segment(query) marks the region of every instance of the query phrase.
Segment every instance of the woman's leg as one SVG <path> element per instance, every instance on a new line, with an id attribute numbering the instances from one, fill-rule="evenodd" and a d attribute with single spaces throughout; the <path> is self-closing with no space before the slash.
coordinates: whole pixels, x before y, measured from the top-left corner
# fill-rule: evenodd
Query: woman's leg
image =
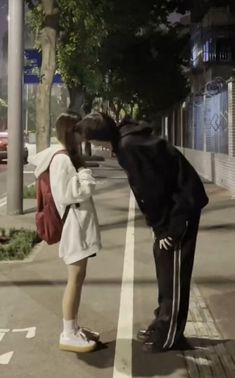
<path id="1" fill-rule="evenodd" d="M 66 321 L 75 321 L 77 315 L 80 302 L 82 288 L 85 277 L 86 276 L 87 258 L 86 258 L 68 266 L 68 279 L 64 294 L 62 308 L 63 306 L 63 319 Z"/>
<path id="2" fill-rule="evenodd" d="M 60 337 L 60 349 L 65 351 L 82 352 L 89 352 L 95 349 L 96 345 L 96 342 L 92 340 L 87 338 L 83 332 L 76 332 L 76 324 L 75 322 L 80 302 L 82 287 L 86 274 L 87 258 L 68 266 L 68 281 L 65 290 L 64 294 L 62 308 L 63 306 L 63 331 Z"/>

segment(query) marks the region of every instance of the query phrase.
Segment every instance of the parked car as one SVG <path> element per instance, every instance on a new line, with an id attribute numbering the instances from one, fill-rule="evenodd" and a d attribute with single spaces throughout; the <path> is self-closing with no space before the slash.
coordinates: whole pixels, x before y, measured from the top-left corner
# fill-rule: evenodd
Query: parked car
<path id="1" fill-rule="evenodd" d="M 8 132 L 6 131 L 2 132 L 0 132 L 0 161 L 2 160 L 6 160 L 8 155 L 7 148 L 8 150 Z M 23 150 L 23 154 L 24 164 L 27 164 L 28 160 L 28 149 L 26 145 L 25 139 L 24 138 Z"/>

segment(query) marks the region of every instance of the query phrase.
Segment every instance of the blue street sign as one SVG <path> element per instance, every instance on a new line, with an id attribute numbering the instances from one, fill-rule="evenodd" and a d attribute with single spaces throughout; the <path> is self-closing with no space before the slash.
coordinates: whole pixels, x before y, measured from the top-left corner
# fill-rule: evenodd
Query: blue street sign
<path id="1" fill-rule="evenodd" d="M 24 54 L 24 83 L 27 84 L 38 84 L 40 81 L 40 69 L 42 62 L 42 56 L 40 51 L 36 49 L 25 49 Z M 63 82 L 61 75 L 58 72 L 54 75 L 53 84 L 62 84 Z"/>

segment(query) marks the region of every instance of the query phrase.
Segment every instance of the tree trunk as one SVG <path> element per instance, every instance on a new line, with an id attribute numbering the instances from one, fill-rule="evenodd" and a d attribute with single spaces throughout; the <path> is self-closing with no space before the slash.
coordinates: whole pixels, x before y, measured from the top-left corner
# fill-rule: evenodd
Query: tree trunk
<path id="1" fill-rule="evenodd" d="M 116 110 L 115 106 L 113 102 L 114 101 L 109 101 L 109 105 L 112 112 L 115 114 Z"/>
<path id="2" fill-rule="evenodd" d="M 85 93 L 81 86 L 69 86 L 68 89 L 70 98 L 70 102 L 69 109 L 74 112 L 80 114 L 82 118 L 85 116 L 85 112 L 84 108 L 85 104 Z"/>
<path id="3" fill-rule="evenodd" d="M 136 105 L 132 103 L 130 104 L 131 112 L 131 117 L 134 118 L 134 105 Z"/>
<path id="4" fill-rule="evenodd" d="M 121 101 L 118 101 L 115 113 L 116 118 L 116 122 L 119 123 L 120 113 L 122 109 L 122 105 Z"/>
<path id="5" fill-rule="evenodd" d="M 79 114 L 82 118 L 84 118 L 86 114 L 85 107 L 85 93 L 82 87 L 80 86 L 69 86 L 68 89 L 70 98 L 70 102 L 69 109 L 74 112 Z M 91 151 L 91 146 L 90 142 L 85 142 L 85 155 L 90 156 L 91 156 L 92 152 Z M 81 147 L 81 151 L 82 151 L 82 147 L 80 146 Z"/>
<path id="6" fill-rule="evenodd" d="M 92 150 L 91 143 L 89 142 L 85 142 L 85 155 L 87 156 L 91 156 L 92 154 Z"/>
<path id="7" fill-rule="evenodd" d="M 42 4 L 45 17 L 44 27 L 41 32 L 41 37 L 42 63 L 40 73 L 40 82 L 37 89 L 36 100 L 36 142 L 37 152 L 41 151 L 50 145 L 50 119 L 51 97 L 51 90 L 56 67 L 56 47 L 58 24 L 58 11 L 55 0 L 42 0 Z"/>
<path id="8" fill-rule="evenodd" d="M 84 107 L 85 114 L 89 114 L 92 111 L 93 107 L 93 97 L 89 96 L 86 96 L 86 99 Z"/>
<path id="9" fill-rule="evenodd" d="M 102 111 L 106 114 L 110 113 L 109 112 L 109 100 L 104 100 L 102 106 Z"/>

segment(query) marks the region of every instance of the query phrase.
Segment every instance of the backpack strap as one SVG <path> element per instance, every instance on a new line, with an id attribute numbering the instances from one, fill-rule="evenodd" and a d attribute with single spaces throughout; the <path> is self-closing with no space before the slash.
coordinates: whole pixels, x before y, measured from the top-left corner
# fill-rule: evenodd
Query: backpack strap
<path id="1" fill-rule="evenodd" d="M 63 154 L 67 155 L 68 157 L 68 153 L 67 150 L 63 149 L 64 150 L 60 150 L 56 152 L 55 153 L 52 157 L 48 167 L 48 171 L 49 169 L 53 159 L 56 155 Z M 62 222 L 65 223 L 67 217 L 70 209 L 71 205 L 70 205 L 66 206 L 66 208 L 64 214 L 62 218 Z"/>
<path id="2" fill-rule="evenodd" d="M 50 166 L 52 162 L 52 161 L 56 155 L 63 154 L 69 156 L 67 150 L 65 149 L 61 149 L 63 150 L 58 150 L 58 151 L 54 153 L 51 159 L 49 164 L 48 169 L 49 171 Z"/>
<path id="3" fill-rule="evenodd" d="M 71 205 L 68 205 L 65 210 L 64 214 L 62 218 L 62 222 L 65 223 L 67 217 L 70 209 Z"/>

